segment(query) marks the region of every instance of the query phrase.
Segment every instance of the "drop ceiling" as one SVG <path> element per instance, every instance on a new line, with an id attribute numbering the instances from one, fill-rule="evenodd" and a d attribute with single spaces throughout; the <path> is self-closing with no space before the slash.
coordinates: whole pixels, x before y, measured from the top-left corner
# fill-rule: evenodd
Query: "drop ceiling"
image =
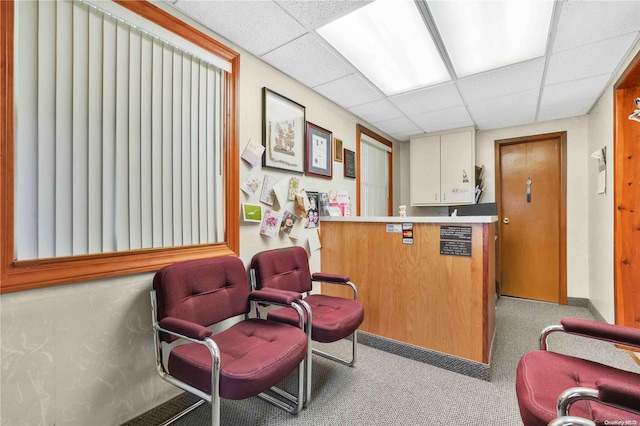
<path id="1" fill-rule="evenodd" d="M 469 126 L 484 130 L 514 126 L 587 114 L 613 78 L 622 61 L 640 38 L 640 1 L 556 1 L 552 13 L 545 54 L 526 61 L 460 78 L 449 63 L 451 81 L 390 96 L 386 95 L 325 41 L 316 30 L 322 26 L 367 5 L 371 1 L 355 0 L 264 0 L 206 1 L 179 0 L 170 2 L 173 6 L 218 34 L 351 112 L 399 141 L 407 141 L 411 135 Z M 422 0 L 416 0 L 415 4 L 435 40 L 441 40 L 427 4 Z M 443 58 L 449 57 L 443 43 L 436 43 Z"/>

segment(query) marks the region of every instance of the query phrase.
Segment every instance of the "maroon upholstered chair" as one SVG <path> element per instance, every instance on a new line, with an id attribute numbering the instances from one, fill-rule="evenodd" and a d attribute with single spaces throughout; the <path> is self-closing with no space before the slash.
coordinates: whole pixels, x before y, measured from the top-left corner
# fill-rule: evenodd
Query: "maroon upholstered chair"
<path id="1" fill-rule="evenodd" d="M 560 325 L 548 327 L 540 335 L 540 350 L 528 352 L 521 357 L 516 371 L 516 391 L 521 417 L 525 426 L 593 425 L 640 424 L 640 374 L 615 368 L 604 364 L 559 353 L 548 350 L 547 337 L 554 332 L 561 332 L 610 342 L 640 349 L 640 329 L 613 325 L 589 320 L 573 318 L 563 318 Z"/>
<path id="2" fill-rule="evenodd" d="M 212 425 L 220 425 L 220 398 L 239 399 L 257 396 L 291 413 L 298 413 L 304 403 L 304 360 L 308 352 L 308 337 L 304 330 L 304 311 L 293 303 L 299 294 L 264 291 L 250 291 L 245 268 L 241 260 L 235 257 L 227 256 L 208 259 L 188 261 L 168 266 L 155 273 L 151 295 L 153 311 L 153 326 L 157 369 L 162 378 L 172 384 L 201 398 L 197 405 L 210 401 L 212 408 Z M 291 324 L 248 317 L 250 301 L 283 306 L 293 306 L 299 319 Z M 273 387 L 298 368 L 298 396 Z M 240 321 L 230 326 L 218 325 L 221 321 L 235 317 Z M 221 329 L 214 332 L 209 327 L 216 324 Z M 280 398 L 274 397 L 270 389 L 278 394 Z M 189 407 L 184 414 L 195 407 Z"/>
<path id="3" fill-rule="evenodd" d="M 350 359 L 343 359 L 314 348 L 311 352 L 351 367 L 355 363 L 357 352 L 357 330 L 364 318 L 364 308 L 357 300 L 357 289 L 347 276 L 334 274 L 320 273 L 311 274 L 306 249 L 297 246 L 259 252 L 253 256 L 250 266 L 253 284 L 256 289 L 271 289 L 288 291 L 307 295 L 297 302 L 308 312 L 306 324 L 308 333 L 311 339 L 318 342 L 331 343 L 352 335 L 352 346 Z M 310 294 L 313 281 L 349 286 L 353 292 L 353 299 L 348 299 L 319 294 Z M 268 314 L 268 319 L 291 324 L 297 322 L 295 311 L 289 308 L 273 309 Z M 310 396 L 311 356 L 307 360 L 307 396 Z"/>

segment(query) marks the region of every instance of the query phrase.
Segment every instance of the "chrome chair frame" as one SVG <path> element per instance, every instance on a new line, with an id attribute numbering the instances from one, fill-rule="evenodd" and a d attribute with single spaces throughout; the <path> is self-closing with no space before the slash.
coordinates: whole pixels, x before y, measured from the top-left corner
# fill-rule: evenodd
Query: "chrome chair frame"
<path id="1" fill-rule="evenodd" d="M 220 351 L 214 339 L 208 337 L 203 340 L 194 339 L 160 327 L 157 318 L 157 298 L 155 290 L 151 290 L 152 320 L 152 326 L 154 333 L 154 347 L 156 358 L 156 368 L 162 379 L 177 387 L 197 396 L 201 399 L 185 409 L 167 421 L 163 425 L 167 425 L 182 417 L 206 402 L 211 403 L 212 426 L 220 426 L 220 412 L 221 398 L 219 392 L 220 358 Z M 160 338 L 160 331 L 169 334 L 193 343 L 199 344 L 208 348 L 212 360 L 211 377 L 211 395 L 173 377 L 164 366 L 162 342 Z M 296 396 L 280 388 L 272 387 L 270 390 L 284 399 L 289 403 L 284 402 L 264 392 L 256 396 L 291 414 L 298 414 L 306 402 L 307 397 L 305 389 L 307 378 L 305 371 L 307 355 L 298 367 L 298 395 Z M 299 315 L 299 328 L 306 332 L 303 311 L 299 305 L 292 306 L 279 304 L 274 302 L 259 302 L 282 306 L 293 307 Z M 244 314 L 246 320 L 249 314 Z"/>
<path id="2" fill-rule="evenodd" d="M 352 367 L 355 363 L 357 355 L 357 328 L 351 335 L 352 339 L 351 360 L 343 359 L 328 353 L 315 348 L 311 348 L 313 353 L 323 357 L 347 366 Z M 353 293 L 353 300 L 357 300 L 358 296 L 358 292 L 354 282 L 348 281 L 344 283 L 331 282 L 327 284 L 347 285 L 352 289 Z M 312 281 L 319 282 L 319 280 L 313 278 L 313 273 L 312 275 Z"/>

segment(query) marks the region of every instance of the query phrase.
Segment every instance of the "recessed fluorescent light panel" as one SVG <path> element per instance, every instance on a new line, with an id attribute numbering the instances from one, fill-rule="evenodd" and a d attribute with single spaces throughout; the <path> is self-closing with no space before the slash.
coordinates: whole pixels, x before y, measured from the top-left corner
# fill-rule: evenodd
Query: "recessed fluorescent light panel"
<path id="1" fill-rule="evenodd" d="M 318 29 L 317 32 L 358 69 L 387 96 L 451 80 L 448 73 L 414 1 L 377 0 Z"/>
<path id="2" fill-rule="evenodd" d="M 532 1 L 426 1 L 458 78 L 539 57 L 544 55 L 554 6 L 554 2 L 541 0 Z"/>

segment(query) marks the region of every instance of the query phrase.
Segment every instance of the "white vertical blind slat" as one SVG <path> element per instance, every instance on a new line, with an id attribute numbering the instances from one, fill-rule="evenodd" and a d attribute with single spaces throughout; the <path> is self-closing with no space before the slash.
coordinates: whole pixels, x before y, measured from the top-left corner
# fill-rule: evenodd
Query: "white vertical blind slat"
<path id="1" fill-rule="evenodd" d="M 188 245 L 192 244 L 191 222 L 191 210 L 190 206 L 191 202 L 191 124 L 191 62 L 188 57 L 182 56 L 182 92 L 181 119 L 182 123 L 181 146 L 181 168 L 182 172 L 181 179 L 181 191 L 182 227 L 181 231 L 183 239 L 182 245 Z"/>
<path id="2" fill-rule="evenodd" d="M 103 77 L 102 84 L 103 94 L 102 117 L 102 189 L 102 246 L 104 252 L 112 252 L 117 250 L 116 223 L 116 97 L 117 25 L 113 20 L 105 20 L 103 28 Z"/>
<path id="3" fill-rule="evenodd" d="M 89 78 L 87 58 L 89 54 L 89 17 L 87 8 L 78 3 L 74 3 L 73 10 L 73 23 L 72 27 L 73 33 L 73 54 L 72 135 L 72 189 L 71 193 L 72 199 L 72 255 L 86 254 L 88 250 L 88 197 L 89 193 L 88 182 L 88 160 L 89 156 L 88 143 Z"/>
<path id="4" fill-rule="evenodd" d="M 102 90 L 103 76 L 103 18 L 96 12 L 92 10 L 89 13 L 89 25 L 88 89 L 88 186 L 88 253 L 96 253 L 102 251 L 102 188 L 103 165 L 102 148 L 102 120 L 103 94 Z"/>
<path id="5" fill-rule="evenodd" d="M 173 97 L 173 76 L 174 64 L 175 59 L 170 48 L 166 46 L 163 49 L 163 93 L 164 95 L 162 105 L 163 122 L 162 137 L 162 185 L 163 193 L 162 197 L 163 211 L 163 246 L 169 246 L 174 245 L 173 194 L 173 148 L 172 143 L 174 134 Z"/>
<path id="6" fill-rule="evenodd" d="M 141 142 L 140 151 L 140 200 L 141 248 L 149 248 L 153 247 L 153 223 L 152 210 L 153 206 L 152 191 L 152 71 L 151 66 L 153 61 L 152 54 L 152 44 L 150 39 L 142 35 L 141 42 L 140 70 L 140 138 Z"/>
<path id="7" fill-rule="evenodd" d="M 116 148 L 115 177 L 116 187 L 115 198 L 116 216 L 116 251 L 125 251 L 130 249 L 129 214 L 129 108 L 129 28 L 119 22 L 117 26 L 116 49 L 116 136 L 115 144 Z"/>
<path id="8" fill-rule="evenodd" d="M 72 49 L 68 48 L 73 44 L 73 4 L 69 2 L 58 2 L 57 6 L 56 49 L 56 91 L 55 160 L 56 164 L 55 175 L 55 256 L 67 256 L 72 255 L 72 223 L 73 219 L 72 204 L 72 154 L 73 120 L 71 107 L 73 99 L 73 64 Z"/>
<path id="9" fill-rule="evenodd" d="M 142 80 L 140 75 L 141 61 L 141 35 L 129 30 L 129 90 L 128 94 L 129 104 L 128 142 L 129 154 L 129 226 L 130 249 L 142 249 L 141 192 L 141 98 L 141 89 Z"/>
<path id="10" fill-rule="evenodd" d="M 182 104 L 183 100 L 182 85 L 182 56 L 174 52 L 173 71 L 173 99 L 172 103 L 173 107 L 173 128 L 172 151 L 173 176 L 172 179 L 173 192 L 172 196 L 173 206 L 173 229 L 174 245 L 183 245 L 182 210 L 182 125 Z"/>
<path id="11" fill-rule="evenodd" d="M 162 185 L 163 173 L 162 175 L 163 155 L 162 147 L 163 111 L 163 52 L 162 47 L 158 42 L 154 40 L 152 46 L 152 64 L 151 69 L 152 77 L 151 100 L 152 118 L 151 133 L 151 141 L 152 193 L 152 198 L 151 207 L 152 211 L 153 247 L 162 247 L 163 229 L 163 208 Z"/>
<path id="12" fill-rule="evenodd" d="M 200 69 L 199 65 L 191 60 L 191 74 L 190 78 L 191 92 L 191 107 L 190 120 L 191 124 L 190 133 L 191 131 L 189 153 L 190 151 L 190 176 L 189 180 L 190 194 L 190 202 L 187 207 L 190 212 L 191 218 L 191 244 L 197 244 L 200 242 L 199 229 L 199 191 L 198 187 L 199 171 L 199 163 L 198 159 L 199 151 L 199 100 L 200 96 L 199 91 L 199 75 Z"/>
<path id="13" fill-rule="evenodd" d="M 223 105 L 224 93 L 223 77 L 222 73 L 219 69 L 216 73 L 214 95 L 212 103 L 215 105 L 214 110 L 214 119 L 215 149 L 214 164 L 217 171 L 214 175 L 214 188 L 215 194 L 220 194 L 224 192 L 224 184 L 223 175 L 224 171 L 223 158 L 224 143 L 222 119 L 224 111 Z M 224 197 L 217 197 L 214 201 L 214 207 L 211 214 L 215 217 L 215 228 L 217 236 L 216 241 L 224 241 L 225 235 L 224 210 L 225 212 Z"/>
<path id="14" fill-rule="evenodd" d="M 197 212 L 198 228 L 198 241 L 203 242 L 208 241 L 207 219 L 208 215 L 208 209 L 206 189 L 207 189 L 206 180 L 207 175 L 206 170 L 207 144 L 206 129 L 207 110 L 206 108 L 208 96 L 207 87 L 207 66 L 199 63 L 198 98 L 198 153 L 196 160 L 198 163 L 198 171 L 197 178 L 198 186 L 197 190 L 198 204 L 199 208 Z"/>
<path id="15" fill-rule="evenodd" d="M 16 150 L 16 168 L 26 170 L 25 174 L 16 176 L 15 185 L 16 193 L 23 195 L 16 198 L 16 212 L 24 212 L 15 216 L 15 224 L 16 234 L 20 235 L 20 239 L 16 238 L 16 253 L 18 257 L 34 258 L 38 256 L 38 193 L 39 147 L 38 143 L 39 131 L 37 124 L 39 113 L 38 68 L 42 66 L 38 58 L 38 41 L 37 34 L 29 27 L 19 26 L 17 35 L 16 56 L 17 66 L 25 71 L 15 75 L 16 80 L 23 83 L 21 90 L 16 91 L 15 95 L 17 116 L 26 118 L 16 122 L 16 135 L 21 138 L 24 150 Z M 15 5 L 17 14 L 33 21 L 38 21 L 38 4 L 30 2 L 20 2 Z M 47 18 L 55 17 L 55 14 L 48 13 Z"/>

